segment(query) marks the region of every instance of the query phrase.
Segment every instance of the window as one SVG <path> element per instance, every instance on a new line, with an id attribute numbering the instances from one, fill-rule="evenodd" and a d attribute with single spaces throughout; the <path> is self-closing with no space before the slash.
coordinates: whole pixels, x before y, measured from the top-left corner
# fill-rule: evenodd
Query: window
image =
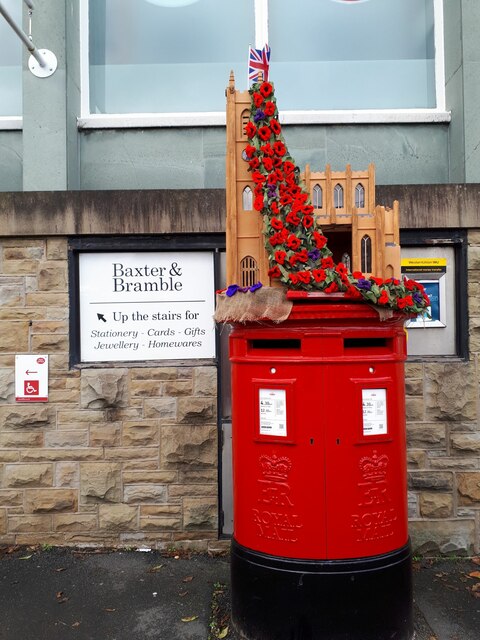
<path id="1" fill-rule="evenodd" d="M 242 204 L 244 211 L 252 211 L 253 207 L 253 193 L 250 187 L 246 186 L 243 191 L 242 198 Z"/>
<path id="2" fill-rule="evenodd" d="M 334 188 L 334 206 L 336 209 L 340 209 L 344 207 L 344 193 L 343 188 L 340 184 L 336 184 Z"/>
<path id="3" fill-rule="evenodd" d="M 277 97 L 287 123 L 399 121 L 399 110 L 404 121 L 450 120 L 445 110 L 443 59 L 443 0 L 365 0 L 361 2 L 342 2 L 331 0 L 247 0 L 233 3 L 222 0 L 82 0 L 83 43 L 88 42 L 88 55 L 83 54 L 83 82 L 82 115 L 99 123 L 109 114 L 143 114 L 152 118 L 162 116 L 166 124 L 222 124 L 224 120 L 224 92 L 231 69 L 235 74 L 237 88 L 247 88 L 247 61 L 249 44 L 261 49 L 267 41 L 271 47 L 271 79 L 275 81 Z"/>
<path id="4" fill-rule="evenodd" d="M 320 185 L 316 184 L 313 188 L 313 205 L 315 209 L 319 209 L 323 208 L 323 193 L 322 189 Z"/>
<path id="5" fill-rule="evenodd" d="M 364 235 L 361 240 L 361 271 L 365 273 L 371 273 L 372 269 L 372 244 L 371 239 L 368 235 Z"/>
<path id="6" fill-rule="evenodd" d="M 221 0 L 89 0 L 89 39 L 90 113 L 143 113 L 207 112 L 224 110 L 224 92 L 232 68 L 240 82 L 244 82 L 247 72 L 246 63 L 249 43 L 255 42 L 254 0 L 243 2 L 227 2 Z"/>
<path id="7" fill-rule="evenodd" d="M 8 23 L 4 19 L 0 14 L 0 117 L 5 116 L 20 116 L 22 112 L 22 44 L 20 40 Z M 22 18 L 22 3 L 18 0 L 3 0 L 3 4 L 5 8 L 17 24 L 21 24 Z"/>
<path id="8" fill-rule="evenodd" d="M 355 207 L 358 208 L 364 208 L 365 206 L 365 190 L 362 184 L 360 183 L 356 185 L 355 190 Z"/>

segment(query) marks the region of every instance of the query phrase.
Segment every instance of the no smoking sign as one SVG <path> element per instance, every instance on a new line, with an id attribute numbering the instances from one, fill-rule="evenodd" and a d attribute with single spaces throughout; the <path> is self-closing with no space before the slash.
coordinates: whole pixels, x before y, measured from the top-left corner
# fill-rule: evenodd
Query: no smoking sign
<path id="1" fill-rule="evenodd" d="M 15 362 L 15 398 L 17 402 L 48 402 L 48 355 L 42 355 L 34 354 L 32 355 L 16 355 Z"/>

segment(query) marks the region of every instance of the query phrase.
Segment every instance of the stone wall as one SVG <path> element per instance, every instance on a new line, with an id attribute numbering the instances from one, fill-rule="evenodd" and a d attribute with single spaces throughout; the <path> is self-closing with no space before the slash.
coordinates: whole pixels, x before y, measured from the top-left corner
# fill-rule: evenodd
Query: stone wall
<path id="1" fill-rule="evenodd" d="M 101 544 L 108 545 L 207 548 L 218 543 L 218 507 L 216 386 L 217 372 L 214 366 L 117 367 L 69 369 L 67 242 L 65 238 L 0 239 L 0 544 Z M 49 403 L 16 404 L 14 389 L 15 353 L 49 354 Z"/>
<path id="2" fill-rule="evenodd" d="M 215 366 L 112 367 L 69 369 L 67 243 L 65 237 L 31 238 L 1 238 L 0 243 L 0 543 L 98 544 L 111 545 L 205 548 L 218 544 L 218 464 Z M 471 554 L 480 552 L 480 437 L 478 397 L 480 336 L 480 231 L 469 233 L 469 283 L 470 361 L 406 363 L 406 380 L 410 524 L 415 553 Z M 49 354 L 50 394 L 47 404 L 21 404 L 14 401 L 14 356 L 19 352 Z"/>

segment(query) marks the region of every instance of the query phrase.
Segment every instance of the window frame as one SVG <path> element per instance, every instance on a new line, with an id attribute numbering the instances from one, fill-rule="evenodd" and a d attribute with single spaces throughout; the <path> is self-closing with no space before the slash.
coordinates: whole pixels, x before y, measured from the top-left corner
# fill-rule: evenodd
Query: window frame
<path id="1" fill-rule="evenodd" d="M 450 122 L 451 114 L 446 108 L 445 93 L 443 0 L 433 0 L 434 6 L 435 38 L 435 72 L 436 108 L 388 109 L 331 110 L 298 110 L 282 111 L 280 118 L 282 124 L 307 125 L 312 124 L 360 124 L 383 123 L 441 123 Z M 151 113 L 107 114 L 90 114 L 89 73 L 88 0 L 80 0 L 80 78 L 81 102 L 80 115 L 77 119 L 78 129 L 154 127 L 226 126 L 225 112 Z M 253 0 L 255 4 L 255 46 L 261 49 L 268 40 L 268 0 Z M 244 60 L 247 61 L 247 46 Z M 225 84 L 229 81 L 226 77 Z"/>

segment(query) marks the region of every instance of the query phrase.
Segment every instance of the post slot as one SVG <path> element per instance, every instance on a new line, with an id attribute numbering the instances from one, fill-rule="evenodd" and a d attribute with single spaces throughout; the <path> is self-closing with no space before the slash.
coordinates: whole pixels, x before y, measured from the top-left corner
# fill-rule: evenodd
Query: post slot
<path id="1" fill-rule="evenodd" d="M 301 339 L 291 339 L 288 338 L 284 339 L 255 339 L 249 340 L 249 350 L 274 350 L 278 351 L 293 350 L 301 350 Z"/>
<path id="2" fill-rule="evenodd" d="M 392 338 L 374 337 L 359 337 L 357 338 L 344 338 L 344 350 L 351 350 L 359 349 L 363 350 L 385 350 L 392 351 Z"/>

